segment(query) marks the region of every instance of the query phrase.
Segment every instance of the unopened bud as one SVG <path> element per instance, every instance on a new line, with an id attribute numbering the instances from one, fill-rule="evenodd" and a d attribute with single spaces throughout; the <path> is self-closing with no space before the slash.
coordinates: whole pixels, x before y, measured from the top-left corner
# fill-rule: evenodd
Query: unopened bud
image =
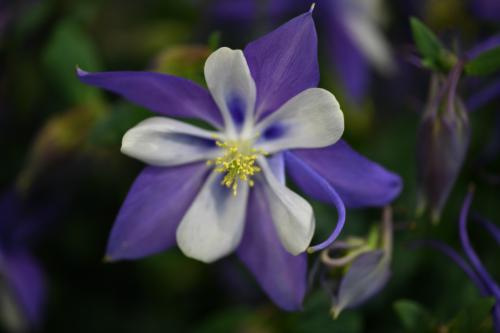
<path id="1" fill-rule="evenodd" d="M 433 222 L 437 222 L 462 165 L 467 151 L 470 137 L 470 128 L 468 116 L 465 106 L 454 90 L 457 86 L 436 75 L 432 79 L 430 95 L 426 110 L 418 131 L 417 144 L 418 210 L 420 213 L 429 208 Z"/>

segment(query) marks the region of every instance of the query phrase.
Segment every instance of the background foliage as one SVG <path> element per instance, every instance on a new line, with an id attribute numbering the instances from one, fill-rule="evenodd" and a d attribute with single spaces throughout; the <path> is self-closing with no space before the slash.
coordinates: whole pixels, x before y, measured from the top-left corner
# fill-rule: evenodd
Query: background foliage
<path id="1" fill-rule="evenodd" d="M 463 273 L 445 257 L 430 250 L 411 250 L 408 245 L 411 240 L 426 238 L 439 239 L 460 250 L 457 225 L 460 206 L 470 183 L 476 183 L 476 196 L 472 208 L 498 224 L 500 220 L 500 162 L 499 145 L 500 117 L 498 100 L 470 114 L 473 136 L 465 164 L 438 225 L 432 225 L 427 217 L 416 218 L 416 132 L 426 99 L 430 72 L 412 66 L 406 59 L 407 50 L 413 48 L 409 16 L 417 16 L 451 46 L 458 43 L 467 48 L 499 31 L 500 22 L 483 22 L 468 9 L 469 2 L 457 0 L 435 1 L 391 1 L 388 5 L 390 23 L 386 30 L 399 62 L 399 72 L 391 78 L 375 77 L 367 99 L 359 103 L 350 103 L 323 53 L 321 86 L 333 91 L 340 101 L 346 116 L 346 137 L 357 150 L 401 175 L 404 180 L 404 191 L 394 205 L 396 230 L 392 280 L 383 291 L 359 309 L 346 311 L 335 321 L 329 316 L 329 297 L 317 288 L 307 297 L 303 313 L 285 313 L 272 305 L 236 258 L 230 257 L 210 266 L 185 258 L 177 249 L 139 261 L 107 264 L 102 261 L 108 235 L 119 207 L 142 165 L 118 152 L 124 131 L 151 113 L 119 99 L 79 83 L 74 74 L 75 64 L 87 70 L 158 70 L 203 82 L 202 66 L 211 49 L 219 45 L 239 48 L 274 26 L 261 20 L 252 28 L 221 26 L 210 17 L 209 2 L 161 0 L 129 1 L 42 0 L 38 1 L 19 0 L 1 4 L 0 11 L 7 22 L 0 27 L 0 132 L 1 151 L 0 190 L 15 186 L 34 195 L 39 200 L 58 207 L 57 221 L 44 227 L 44 236 L 35 251 L 47 274 L 48 294 L 43 332 L 245 332 L 424 332 L 426 328 L 416 328 L 412 323 L 435 325 L 451 322 L 459 312 L 478 308 L 479 293 Z M 471 227 L 471 236 L 477 250 L 494 276 L 500 276 L 499 251 L 493 240 L 480 229 Z M 380 217 L 380 210 L 349 210 L 344 235 L 363 235 Z M 320 235 L 329 231 L 336 220 L 336 210 L 314 202 Z"/>

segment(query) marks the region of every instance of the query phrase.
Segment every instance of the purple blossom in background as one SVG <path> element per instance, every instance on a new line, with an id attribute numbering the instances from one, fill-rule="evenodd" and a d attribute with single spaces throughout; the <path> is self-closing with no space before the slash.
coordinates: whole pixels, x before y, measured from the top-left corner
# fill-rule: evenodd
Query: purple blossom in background
<path id="1" fill-rule="evenodd" d="M 40 324 L 45 296 L 44 276 L 36 260 L 30 253 L 30 245 L 43 224 L 53 212 L 48 207 L 31 207 L 26 204 L 19 194 L 13 191 L 8 191 L 0 199 L 0 322 L 4 323 L 7 330 L 16 332 L 25 331 L 36 327 Z"/>
<path id="2" fill-rule="evenodd" d="M 135 181 L 118 215 L 109 240 L 107 255 L 110 260 L 135 259 L 163 251 L 177 244 L 186 256 L 209 263 L 235 252 L 255 276 L 260 285 L 275 303 L 287 311 L 300 309 L 306 289 L 307 263 L 306 250 L 313 251 L 324 249 L 338 237 L 345 220 L 345 205 L 355 207 L 384 205 L 393 200 L 401 191 L 401 181 L 399 177 L 356 153 L 343 141 L 338 141 L 343 131 L 343 116 L 335 96 L 318 87 L 317 38 L 311 11 L 297 17 L 265 36 L 247 45 L 244 51 L 220 48 L 207 59 L 204 70 L 209 91 L 190 81 L 164 74 L 145 72 L 114 72 L 90 73 L 77 70 L 82 82 L 112 91 L 161 115 L 146 120 L 127 132 L 122 141 L 122 152 L 149 164 Z M 339 213 L 337 225 L 330 237 L 319 245 L 309 247 L 315 226 L 313 210 L 309 203 L 285 186 L 285 169 L 304 194 L 336 206 Z M 197 118 L 208 122 L 215 130 L 206 130 L 167 117 Z"/>
<path id="3" fill-rule="evenodd" d="M 500 1 L 496 0 L 471 0 L 471 6 L 474 13 L 480 18 L 484 20 L 492 21 L 496 21 L 500 20 Z"/>
<path id="4" fill-rule="evenodd" d="M 471 243 L 467 229 L 467 225 L 470 207 L 472 202 L 473 193 L 471 190 L 466 197 L 463 204 L 459 220 L 459 231 L 461 244 L 467 260 L 464 260 L 462 256 L 452 248 L 442 242 L 436 241 L 421 241 L 416 244 L 431 247 L 441 252 L 450 258 L 454 262 L 464 271 L 479 290 L 482 296 L 487 296 L 495 298 L 496 303 L 492 310 L 493 323 L 496 333 L 500 333 L 500 286 L 493 278 L 481 261 Z M 479 219 L 479 224 L 489 233 L 500 247 L 500 228 L 494 224 L 484 219 Z"/>
<path id="5" fill-rule="evenodd" d="M 359 101 L 363 99 L 369 86 L 372 68 L 383 74 L 392 74 L 396 68 L 389 43 L 379 27 L 384 24 L 385 16 L 382 0 L 367 1 L 361 0 L 306 0 L 296 1 L 274 0 L 265 1 L 253 0 L 217 0 L 212 6 L 212 13 L 217 20 L 234 24 L 253 22 L 260 17 L 269 17 L 272 21 L 276 21 L 280 18 L 287 17 L 309 4 L 316 3 L 319 23 L 331 61 L 345 88 L 351 98 L 355 101 Z"/>

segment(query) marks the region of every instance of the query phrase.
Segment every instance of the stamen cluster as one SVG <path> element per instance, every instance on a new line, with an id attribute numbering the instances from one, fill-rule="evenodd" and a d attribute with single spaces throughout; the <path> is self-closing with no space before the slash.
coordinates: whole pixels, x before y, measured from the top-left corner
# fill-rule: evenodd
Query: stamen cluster
<path id="1" fill-rule="evenodd" d="M 254 184 L 252 177 L 262 169 L 256 165 L 256 160 L 259 155 L 265 155 L 266 153 L 259 149 L 252 148 L 250 142 L 246 141 L 221 141 L 217 140 L 215 144 L 225 150 L 224 155 L 213 160 L 208 160 L 208 165 L 215 165 L 215 171 L 221 173 L 226 173 L 220 184 L 232 190 L 234 196 L 237 196 L 238 185 L 240 181 L 246 181 L 251 188 Z"/>

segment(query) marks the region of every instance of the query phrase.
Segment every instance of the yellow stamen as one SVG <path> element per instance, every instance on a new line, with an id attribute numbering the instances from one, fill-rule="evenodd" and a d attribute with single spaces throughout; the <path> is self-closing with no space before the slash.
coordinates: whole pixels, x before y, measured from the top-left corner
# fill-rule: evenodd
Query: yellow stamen
<path id="1" fill-rule="evenodd" d="M 234 196 L 237 196 L 238 185 L 240 181 L 247 181 L 250 187 L 251 187 L 255 184 L 251 177 L 262 170 L 256 165 L 256 161 L 259 155 L 267 155 L 264 151 L 257 149 L 251 147 L 252 141 L 221 141 L 217 140 L 216 145 L 224 150 L 224 155 L 208 161 L 207 164 L 215 167 L 215 172 L 224 173 L 225 175 L 221 182 L 222 185 L 232 190 Z"/>

